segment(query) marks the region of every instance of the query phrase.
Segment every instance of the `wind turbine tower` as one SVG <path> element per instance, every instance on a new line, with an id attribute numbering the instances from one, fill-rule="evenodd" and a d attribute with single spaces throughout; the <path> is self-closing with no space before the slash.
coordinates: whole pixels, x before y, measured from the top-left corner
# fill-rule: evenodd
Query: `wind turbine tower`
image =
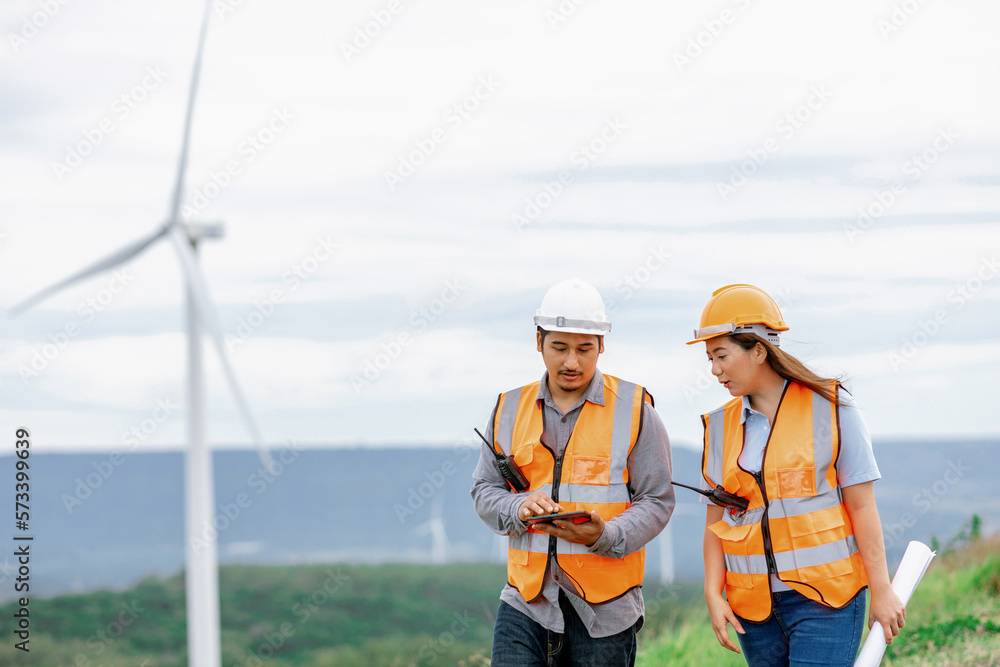
<path id="1" fill-rule="evenodd" d="M 189 665 L 193 667 L 220 667 L 221 656 L 217 544 L 215 534 L 207 530 L 213 525 L 215 500 L 211 451 L 205 440 L 204 377 L 202 358 L 202 329 L 209 334 L 220 360 L 225 377 L 246 427 L 266 469 L 273 472 L 274 463 L 263 441 L 229 361 L 223 337 L 218 327 L 206 283 L 197 262 L 196 253 L 200 240 L 222 237 L 222 224 L 186 224 L 180 217 L 188 161 L 191 127 L 212 0 L 206 0 L 191 80 L 178 167 L 168 218 L 152 233 L 16 304 L 8 312 L 17 315 L 76 282 L 108 271 L 132 259 L 163 238 L 168 237 L 177 253 L 186 283 L 186 305 L 188 344 L 188 374 L 189 446 L 185 458 L 185 520 L 187 629 Z"/>

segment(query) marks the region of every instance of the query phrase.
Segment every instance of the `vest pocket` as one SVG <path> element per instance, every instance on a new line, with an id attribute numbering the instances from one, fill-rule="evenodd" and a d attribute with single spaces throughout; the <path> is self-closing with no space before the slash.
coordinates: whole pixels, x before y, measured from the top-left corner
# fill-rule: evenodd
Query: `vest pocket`
<path id="1" fill-rule="evenodd" d="M 778 489 L 778 497 L 783 498 L 799 498 L 812 497 L 816 495 L 815 468 L 811 467 L 795 468 L 777 469 L 776 478 Z"/>
<path id="2" fill-rule="evenodd" d="M 847 530 L 840 506 L 799 516 L 788 518 L 791 542 L 794 548 L 791 553 L 797 573 L 795 579 L 805 583 L 819 581 L 848 574 L 853 571 L 847 539 Z"/>
<path id="3" fill-rule="evenodd" d="M 571 463 L 570 478 L 569 482 L 573 484 L 598 485 L 606 486 L 610 484 L 610 457 L 590 456 L 574 456 Z"/>
<path id="4" fill-rule="evenodd" d="M 621 559 L 599 556 L 595 554 L 559 554 L 559 561 L 561 566 L 564 563 L 569 563 L 579 569 L 597 569 L 603 572 L 607 572 L 628 567 L 628 563 L 625 559 Z"/>
<path id="5" fill-rule="evenodd" d="M 708 527 L 721 540 L 727 568 L 726 585 L 738 588 L 753 588 L 752 581 L 752 576 L 753 571 L 747 543 L 749 534 L 756 524 L 747 524 L 736 526 L 730 526 L 725 520 L 721 520 Z"/>
<path id="6" fill-rule="evenodd" d="M 796 549 L 810 548 L 844 539 L 850 532 L 845 523 L 842 508 L 838 506 L 831 508 L 811 512 L 795 516 L 789 516 L 784 520 L 786 524 L 791 548 Z M 785 549 L 789 547 L 776 544 L 775 549 Z"/>
<path id="7" fill-rule="evenodd" d="M 513 448 L 512 456 L 515 462 L 519 467 L 529 464 L 533 459 L 534 447 L 532 443 Z"/>
<path id="8" fill-rule="evenodd" d="M 798 574 L 798 580 L 805 583 L 820 581 L 849 574 L 854 570 L 850 559 L 841 559 L 833 562 L 817 565 L 800 565 L 797 570 Z"/>
<path id="9" fill-rule="evenodd" d="M 531 552 L 524 550 L 509 548 L 508 553 L 508 559 L 510 563 L 523 566 L 527 565 L 529 561 Z"/>

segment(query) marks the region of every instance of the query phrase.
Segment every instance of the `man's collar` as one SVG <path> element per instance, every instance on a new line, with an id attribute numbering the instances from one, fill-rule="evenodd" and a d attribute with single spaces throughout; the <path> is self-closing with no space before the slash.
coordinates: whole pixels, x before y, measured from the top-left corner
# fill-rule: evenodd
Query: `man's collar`
<path id="1" fill-rule="evenodd" d="M 595 369 L 595 374 L 582 399 L 603 407 L 605 403 L 603 375 L 599 369 Z M 541 380 L 538 397 L 538 401 L 547 401 L 554 404 L 551 394 L 547 385 L 548 375 L 547 370 L 543 375 Z"/>

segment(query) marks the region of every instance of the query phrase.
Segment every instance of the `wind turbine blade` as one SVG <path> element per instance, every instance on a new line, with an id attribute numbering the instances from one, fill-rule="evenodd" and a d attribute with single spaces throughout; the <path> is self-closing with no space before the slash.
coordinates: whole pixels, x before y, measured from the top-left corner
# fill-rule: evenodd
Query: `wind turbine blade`
<path id="1" fill-rule="evenodd" d="M 128 245 L 57 283 L 42 290 L 16 304 L 7 311 L 10 316 L 17 316 L 53 294 L 74 283 L 96 274 L 107 271 L 125 262 L 139 254 L 164 235 L 168 227 L 164 226 L 156 231 L 151 235 Z"/>
<path id="2" fill-rule="evenodd" d="M 189 290 L 193 298 L 204 329 L 208 332 L 217 352 L 227 381 L 245 425 L 267 470 L 271 471 L 275 464 L 249 409 L 248 403 L 235 377 L 215 315 L 208 291 L 206 283 L 195 258 L 193 250 L 182 226 L 172 224 L 170 236 L 179 257 Z"/>
<path id="3" fill-rule="evenodd" d="M 206 0 L 203 17 L 190 85 L 181 150 L 171 204 L 169 222 L 177 223 L 180 209 L 188 160 L 191 128 L 194 108 L 200 77 L 204 47 L 210 15 L 212 0 Z"/>

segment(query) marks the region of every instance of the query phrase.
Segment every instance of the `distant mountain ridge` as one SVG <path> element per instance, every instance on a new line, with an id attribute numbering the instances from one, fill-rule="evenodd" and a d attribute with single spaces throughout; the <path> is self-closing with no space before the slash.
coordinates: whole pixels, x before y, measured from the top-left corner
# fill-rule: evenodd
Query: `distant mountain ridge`
<path id="1" fill-rule="evenodd" d="M 473 511 L 468 489 L 480 450 L 461 447 L 425 449 L 278 449 L 273 452 L 282 466 L 275 476 L 265 473 L 254 451 L 232 450 L 214 453 L 217 504 L 215 525 L 204 527 L 203 540 L 218 535 L 220 561 L 253 563 L 431 561 L 433 535 L 421 526 L 430 520 L 432 505 L 439 506 L 448 542 L 448 560 L 504 560 L 504 542 L 485 527 Z M 32 596 L 38 596 L 100 588 L 123 588 L 149 573 L 172 574 L 184 567 L 183 453 L 131 453 L 114 460 L 111 454 L 44 454 L 31 457 Z M 910 539 L 948 538 L 974 512 L 982 515 L 984 533 L 1000 531 L 1000 486 L 995 483 L 1000 442 L 954 440 L 945 442 L 877 441 L 876 454 L 884 478 L 875 484 L 891 563 L 898 559 Z M 705 518 L 693 492 L 677 489 L 681 507 L 671 520 L 677 578 L 690 579 L 701 577 L 701 537 Z M 700 477 L 700 454 L 677 446 L 673 451 L 674 479 L 695 485 Z M 14 598 L 15 565 L 9 556 L 0 557 L 0 599 Z M 647 576 L 659 576 L 659 543 L 647 546 Z M 1 497 L 14 498 L 14 474 L 0 475 Z M 11 457 L 0 457 L 0 470 L 10 469 Z"/>

